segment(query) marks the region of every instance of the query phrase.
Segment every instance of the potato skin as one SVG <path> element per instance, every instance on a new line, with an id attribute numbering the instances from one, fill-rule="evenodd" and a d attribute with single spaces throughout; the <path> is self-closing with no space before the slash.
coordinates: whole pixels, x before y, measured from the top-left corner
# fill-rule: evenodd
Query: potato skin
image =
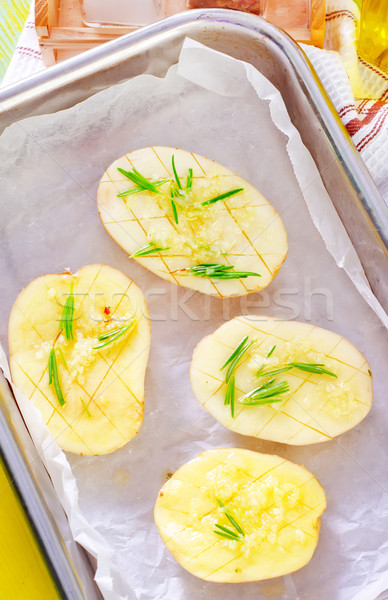
<path id="1" fill-rule="evenodd" d="M 215 259 L 213 255 L 203 258 L 188 255 L 180 256 L 184 248 L 174 252 L 174 248 L 146 257 L 133 257 L 136 261 L 160 277 L 172 283 L 218 297 L 236 297 L 246 295 L 267 287 L 277 274 L 287 255 L 288 249 L 287 233 L 279 215 L 274 208 L 257 189 L 225 167 L 205 157 L 179 149 L 157 146 L 133 151 L 118 159 L 108 167 L 100 182 L 97 194 L 98 212 L 105 229 L 121 248 L 131 255 L 150 241 L 152 225 L 161 216 L 171 232 L 177 231 L 176 240 L 185 226 L 185 216 L 179 213 L 179 224 L 175 226 L 169 205 L 161 210 L 155 204 L 155 200 L 149 192 L 132 194 L 125 199 L 116 196 L 131 186 L 131 182 L 118 172 L 117 167 L 127 170 L 133 167 L 146 177 L 153 180 L 166 177 L 173 179 L 173 174 L 170 167 L 173 154 L 179 175 L 184 182 L 189 168 L 193 168 L 193 189 L 199 181 L 213 186 L 224 180 L 223 189 L 215 188 L 214 195 L 232 188 L 243 187 L 245 196 L 236 196 L 205 210 L 211 224 L 218 223 L 221 237 L 225 239 L 236 238 L 236 247 L 229 252 Z M 206 262 L 216 262 L 222 264 L 233 264 L 236 270 L 258 272 L 262 276 L 226 281 L 176 274 L 179 269 Z M 194 243 L 198 240 L 198 230 L 188 234 Z M 246 213 L 243 218 L 240 212 L 245 210 L 250 210 L 249 219 Z M 221 213 L 215 217 L 211 211 L 216 210 Z M 191 230 L 194 220 L 189 218 L 190 225 Z M 225 207 L 224 215 L 221 210 L 221 203 Z"/>
<path id="2" fill-rule="evenodd" d="M 326 507 L 326 497 L 323 489 L 316 478 L 306 468 L 274 455 L 268 455 L 237 448 L 221 448 L 204 452 L 178 469 L 171 479 L 165 483 L 160 492 L 154 510 L 155 521 L 164 544 L 181 566 L 194 575 L 207 581 L 236 583 L 268 579 L 292 572 L 304 566 L 311 559 L 317 543 L 320 527 L 320 517 Z M 244 532 L 244 537 L 237 542 L 229 542 L 214 533 L 216 523 L 221 523 L 229 528 L 234 529 L 215 499 L 222 501 Z"/>
<path id="3" fill-rule="evenodd" d="M 294 445 L 314 444 L 330 440 L 356 426 L 367 416 L 372 404 L 372 375 L 367 360 L 353 344 L 338 334 L 311 324 L 294 321 L 287 321 L 261 315 L 244 315 L 231 320 L 200 341 L 193 353 L 190 374 L 194 395 L 203 407 L 226 427 L 238 433 L 272 441 Z M 278 376 L 278 380 L 287 381 L 290 385 L 290 393 L 284 396 L 284 401 L 260 406 L 243 406 L 238 403 L 238 398 L 257 387 L 262 381 L 255 375 L 258 368 L 267 360 L 265 355 L 274 344 L 277 348 L 268 363 L 273 369 L 292 361 L 314 363 L 322 363 L 329 369 L 334 370 L 337 377 L 320 376 L 294 369 Z M 236 369 L 236 409 L 234 419 L 224 402 L 226 386 L 225 381 L 225 371 L 220 371 L 220 367 L 245 335 L 251 340 L 257 339 L 258 350 L 253 351 L 253 358 L 247 354 Z M 280 362 L 275 363 L 280 353 Z"/>
<path id="4" fill-rule="evenodd" d="M 150 344 L 150 322 L 148 310 L 142 293 L 135 283 L 118 270 L 106 265 L 97 264 L 84 266 L 74 274 L 68 273 L 45 275 L 34 280 L 18 295 L 11 312 L 9 326 L 10 367 L 14 383 L 32 402 L 39 410 L 53 437 L 64 450 L 79 454 L 96 455 L 110 453 L 126 444 L 140 429 L 144 410 L 144 379 Z M 48 377 L 48 355 L 57 336 L 64 302 L 70 290 L 70 282 L 73 282 L 75 303 L 73 340 L 69 341 L 61 334 L 56 343 L 56 356 L 60 384 L 66 401 L 62 407 Z M 131 322 L 133 317 L 135 323 L 128 335 L 104 348 L 96 349 L 99 335 Z M 62 360 L 58 347 L 61 349 L 66 366 Z"/>

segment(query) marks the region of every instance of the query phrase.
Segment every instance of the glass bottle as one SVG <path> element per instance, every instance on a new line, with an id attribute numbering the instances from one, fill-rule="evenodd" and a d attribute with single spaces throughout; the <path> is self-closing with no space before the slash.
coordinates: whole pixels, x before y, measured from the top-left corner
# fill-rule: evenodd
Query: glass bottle
<path id="1" fill-rule="evenodd" d="M 378 67 L 382 70 L 388 73 L 388 0 L 362 0 L 360 34 L 358 46 L 359 52 L 362 58 Z"/>

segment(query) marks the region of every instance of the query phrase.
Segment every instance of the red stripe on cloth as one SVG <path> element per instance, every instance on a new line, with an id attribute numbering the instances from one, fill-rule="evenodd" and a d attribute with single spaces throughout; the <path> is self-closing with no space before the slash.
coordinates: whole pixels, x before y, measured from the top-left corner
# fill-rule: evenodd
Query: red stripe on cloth
<path id="1" fill-rule="evenodd" d="M 365 105 L 371 100 L 367 98 L 363 100 L 357 108 L 357 110 L 359 113 L 363 112 Z"/>
<path id="2" fill-rule="evenodd" d="M 37 50 L 35 50 L 31 48 L 22 46 L 18 46 L 18 50 L 26 51 L 32 54 L 32 55 L 36 55 L 37 57 L 41 57 L 41 52 Z"/>
<path id="3" fill-rule="evenodd" d="M 346 113 L 349 109 L 355 108 L 355 105 L 353 104 L 348 104 L 350 105 L 346 105 L 338 112 L 339 116 L 341 116 Z"/>
<path id="4" fill-rule="evenodd" d="M 388 111 L 383 111 L 378 120 L 371 131 L 364 140 L 360 140 L 360 141 L 356 146 L 357 150 L 360 151 L 364 149 L 378 134 L 381 130 L 386 118 L 388 115 Z"/>
<path id="5" fill-rule="evenodd" d="M 38 53 L 37 54 L 33 54 L 31 50 L 27 48 L 23 49 L 19 48 L 16 48 L 15 52 L 22 55 L 27 56 L 36 60 L 42 60 L 42 55 Z"/>
<path id="6" fill-rule="evenodd" d="M 354 112 L 352 111 L 358 112 L 354 104 L 353 106 L 352 106 L 348 108 L 340 115 L 341 119 L 344 119 L 348 114 Z"/>
<path id="7" fill-rule="evenodd" d="M 380 101 L 376 101 L 366 112 L 366 116 L 362 119 L 358 118 L 354 118 L 345 125 L 350 135 L 352 136 L 365 126 L 371 123 L 375 116 L 379 114 L 382 110 L 384 114 L 387 109 L 388 111 L 388 105 Z"/>
<path id="8" fill-rule="evenodd" d="M 374 67 L 369 63 L 365 61 L 357 54 L 359 62 L 360 62 L 365 66 L 371 70 L 385 80 L 388 81 L 388 76 L 386 76 L 383 72 L 378 69 Z"/>
<path id="9" fill-rule="evenodd" d="M 347 10 L 340 10 L 338 11 L 334 11 L 330 13 L 326 14 L 325 20 L 327 22 L 334 19 L 341 17 L 346 17 L 351 18 L 354 22 L 358 22 L 355 16 L 351 11 Z"/>

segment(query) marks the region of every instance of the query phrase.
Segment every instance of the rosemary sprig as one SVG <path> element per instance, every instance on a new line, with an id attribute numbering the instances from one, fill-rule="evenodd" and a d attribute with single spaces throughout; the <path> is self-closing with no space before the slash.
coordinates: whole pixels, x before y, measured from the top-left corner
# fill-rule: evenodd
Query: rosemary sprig
<path id="1" fill-rule="evenodd" d="M 53 385 L 58 400 L 60 405 L 62 406 L 66 403 L 62 392 L 59 380 L 58 372 L 58 368 L 56 356 L 54 347 L 52 347 L 50 351 L 48 363 L 49 385 Z"/>
<path id="2" fill-rule="evenodd" d="M 125 191 L 118 194 L 117 193 L 117 197 L 125 197 L 132 194 L 138 193 L 144 191 L 144 187 L 139 185 Z M 159 180 L 151 182 L 153 186 L 158 187 L 170 181 L 170 179 L 161 179 L 163 180 Z"/>
<path id="3" fill-rule="evenodd" d="M 80 400 L 84 408 L 84 410 L 88 416 L 90 419 L 92 415 L 91 414 L 89 410 L 87 405 L 81 397 Z"/>
<path id="4" fill-rule="evenodd" d="M 70 291 L 68 295 L 64 304 L 59 327 L 60 329 L 64 329 L 66 339 L 69 340 L 73 339 L 73 329 L 74 307 L 74 295 L 73 293 L 74 283 L 75 282 L 71 281 L 70 286 Z"/>
<path id="5" fill-rule="evenodd" d="M 142 257 L 150 255 L 164 250 L 168 250 L 170 248 L 166 247 L 163 247 L 157 246 L 155 242 L 150 242 L 150 243 L 141 248 L 135 252 L 131 254 L 129 258 L 140 257 Z"/>
<path id="6" fill-rule="evenodd" d="M 130 324 L 126 326 L 118 328 L 114 330 L 111 330 L 103 334 L 98 337 L 98 341 L 102 343 L 92 348 L 95 349 L 99 349 L 104 347 L 116 341 L 127 333 L 134 324 L 135 322 L 133 319 Z"/>
<path id="7" fill-rule="evenodd" d="M 216 498 L 217 503 L 223 511 L 226 517 L 229 521 L 236 531 L 234 531 L 228 528 L 218 524 L 214 525 L 217 529 L 213 530 L 215 534 L 228 538 L 226 539 L 241 540 L 245 535 L 245 534 L 241 527 L 233 516 L 230 511 L 225 505 L 222 501 Z"/>
<path id="8" fill-rule="evenodd" d="M 252 342 L 247 343 L 239 350 L 230 363 L 228 369 L 226 376 L 226 382 L 228 382 L 236 367 L 239 362 L 243 356 L 249 348 L 254 342 L 255 341 L 250 341 Z"/>
<path id="9" fill-rule="evenodd" d="M 202 206 L 207 206 L 213 204 L 218 201 L 223 200 L 236 194 L 242 191 L 243 191 L 244 188 L 237 188 L 224 193 L 223 193 L 212 198 L 201 203 Z"/>
<path id="10" fill-rule="evenodd" d="M 247 393 L 238 399 L 238 402 L 245 405 L 258 405 L 279 402 L 283 400 L 280 396 L 286 393 L 291 389 L 287 381 L 277 382 L 275 378 L 272 378 L 266 383 Z"/>
<path id="11" fill-rule="evenodd" d="M 227 386 L 226 392 L 225 394 L 224 405 L 230 405 L 231 413 L 232 418 L 234 418 L 235 396 L 235 377 L 236 376 L 232 375 L 229 380 Z"/>
<path id="12" fill-rule="evenodd" d="M 143 191 L 147 190 L 157 194 L 162 193 L 158 189 L 156 185 L 147 179 L 142 175 L 133 167 L 133 171 L 127 171 L 119 167 L 117 170 L 137 185 L 140 190 L 138 191 Z"/>
<path id="13" fill-rule="evenodd" d="M 202 277 L 208 277 L 212 279 L 224 280 L 235 279 L 243 279 L 252 276 L 262 277 L 260 274 L 253 272 L 246 272 L 234 271 L 234 266 L 230 265 L 223 265 L 211 263 L 205 263 L 196 265 L 171 272 L 179 275 L 180 274 L 184 274 Z"/>
<path id="14" fill-rule="evenodd" d="M 190 191 L 192 187 L 193 175 L 193 169 L 191 168 L 189 168 L 186 183 L 186 191 Z"/>
<path id="15" fill-rule="evenodd" d="M 324 363 L 307 363 L 291 362 L 287 364 L 291 365 L 290 366 L 300 370 L 316 374 L 325 374 L 337 378 L 337 375 L 330 371 L 326 369 Z"/>
<path id="16" fill-rule="evenodd" d="M 172 167 L 175 180 L 177 185 L 180 190 L 182 189 L 182 186 L 176 170 L 175 163 L 175 158 L 173 153 L 172 158 Z"/>

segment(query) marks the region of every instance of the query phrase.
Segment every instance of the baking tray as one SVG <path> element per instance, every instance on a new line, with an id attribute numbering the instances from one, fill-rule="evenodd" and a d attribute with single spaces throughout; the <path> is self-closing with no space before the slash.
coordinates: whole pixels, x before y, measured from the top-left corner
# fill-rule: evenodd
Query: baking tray
<path id="1" fill-rule="evenodd" d="M 102 89 L 143 73 L 163 76 L 171 65 L 177 61 L 184 37 L 188 36 L 215 49 L 250 63 L 261 71 L 280 91 L 291 118 L 317 165 L 324 184 L 357 251 L 373 291 L 384 307 L 388 309 L 388 208 L 385 204 L 312 68 L 302 51 L 286 34 L 258 17 L 238 12 L 221 10 L 202 10 L 182 13 L 101 46 L 0 91 L 0 132 L 9 124 L 29 116 L 54 112 L 72 106 Z M 49 511 L 47 497 L 53 494 L 46 484 L 41 492 L 37 506 L 33 507 L 29 494 L 19 492 L 40 544 L 64 598 L 82 598 L 82 587 L 75 575 L 75 566 L 66 554 L 60 551 L 61 535 L 44 516 Z M 42 487 L 40 476 L 34 478 L 30 468 L 31 458 L 22 452 L 28 437 L 21 421 L 16 429 L 12 424 L 16 413 L 13 397 L 9 393 L 3 395 L 1 424 L 5 434 L 0 439 L 2 454 L 17 489 L 22 487 L 22 473 L 26 475 L 31 495 L 39 494 L 36 481 Z M 54 546 L 58 551 L 57 557 L 50 554 Z M 14 445 L 19 451 L 13 452 Z"/>

